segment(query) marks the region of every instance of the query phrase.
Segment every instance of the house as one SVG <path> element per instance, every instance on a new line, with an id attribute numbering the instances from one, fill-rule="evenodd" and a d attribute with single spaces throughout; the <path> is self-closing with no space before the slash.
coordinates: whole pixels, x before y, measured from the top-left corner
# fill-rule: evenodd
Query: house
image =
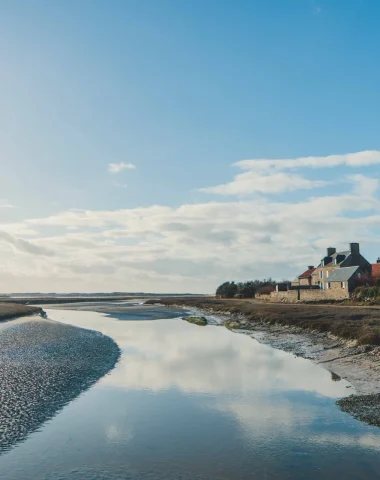
<path id="1" fill-rule="evenodd" d="M 319 285 L 321 289 L 329 288 L 328 284 L 330 283 L 330 277 L 336 270 L 351 267 L 359 267 L 358 274 L 371 274 L 372 269 L 372 265 L 361 255 L 359 243 L 350 243 L 348 251 L 337 252 L 335 248 L 331 247 L 327 248 L 326 256 L 322 258 L 320 263 L 312 274 L 312 285 Z"/>
<path id="2" fill-rule="evenodd" d="M 317 270 L 313 267 L 315 266 L 308 266 L 308 269 L 300 275 L 298 277 L 298 282 L 299 286 L 311 286 L 312 284 L 312 280 L 314 271 Z"/>
<path id="3" fill-rule="evenodd" d="M 377 263 L 373 264 L 372 265 L 372 277 L 375 279 L 379 279 L 380 277 L 380 258 L 378 258 Z"/>
<path id="4" fill-rule="evenodd" d="M 348 299 L 350 293 L 357 287 L 364 273 L 360 266 L 352 266 L 350 267 L 342 267 L 334 270 L 324 282 L 323 287 L 324 290 L 341 290 Z"/>

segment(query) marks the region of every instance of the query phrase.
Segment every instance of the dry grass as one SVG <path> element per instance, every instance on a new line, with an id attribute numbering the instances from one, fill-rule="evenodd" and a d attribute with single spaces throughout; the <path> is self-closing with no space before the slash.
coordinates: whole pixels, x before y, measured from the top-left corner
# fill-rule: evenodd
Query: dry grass
<path id="1" fill-rule="evenodd" d="M 219 299 L 210 297 L 172 298 L 163 297 L 158 300 L 165 305 L 185 305 L 205 309 L 211 309 L 215 312 L 223 313 L 242 314 L 252 323 L 261 322 L 293 326 L 308 330 L 314 330 L 320 332 L 328 332 L 347 340 L 357 340 L 359 344 L 365 344 L 380 345 L 380 309 L 375 307 L 293 304 L 280 304 L 260 303 L 256 301 L 240 299 Z"/>
<path id="2" fill-rule="evenodd" d="M 25 316 L 34 314 L 37 315 L 42 313 L 42 308 L 28 305 L 23 305 L 10 303 L 6 303 L 0 302 L 0 320 L 5 320 L 17 317 Z"/>

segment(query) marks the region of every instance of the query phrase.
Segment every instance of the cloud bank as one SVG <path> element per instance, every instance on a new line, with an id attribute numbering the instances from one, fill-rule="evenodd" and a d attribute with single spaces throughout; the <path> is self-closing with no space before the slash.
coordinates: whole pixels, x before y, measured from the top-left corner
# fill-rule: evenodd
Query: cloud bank
<path id="1" fill-rule="evenodd" d="M 236 194 L 236 198 L 173 206 L 155 205 L 146 207 L 105 210 L 76 209 L 64 211 L 45 217 L 27 218 L 22 221 L 0 225 L 0 252 L 3 262 L 0 278 L 0 290 L 5 291 L 37 290 L 42 291 L 98 291 L 213 292 L 218 284 L 226 280 L 244 280 L 272 276 L 278 279 L 292 278 L 310 264 L 317 263 L 326 246 L 332 245 L 345 250 L 349 241 L 360 241 L 369 260 L 374 261 L 378 255 L 380 216 L 379 182 L 377 176 L 364 174 L 364 165 L 373 166 L 380 158 L 376 152 L 329 157 L 317 161 L 306 159 L 275 161 L 272 172 L 263 174 L 269 178 L 257 197 L 241 199 L 241 192 L 253 191 L 234 178 L 230 183 L 228 195 Z M 309 173 L 335 157 L 333 165 L 344 167 L 343 175 L 332 175 L 334 189 L 321 189 L 323 181 L 315 178 L 296 180 L 298 173 L 289 175 L 293 183 L 287 185 L 285 177 L 281 177 L 288 190 L 295 185 L 304 192 L 297 200 L 284 194 L 274 201 L 272 195 L 283 171 L 299 168 L 290 165 L 299 165 Z M 313 190 L 308 192 L 305 182 L 310 182 Z M 359 172 L 353 168 L 358 164 L 362 167 Z M 260 165 L 262 173 L 267 168 Z"/>

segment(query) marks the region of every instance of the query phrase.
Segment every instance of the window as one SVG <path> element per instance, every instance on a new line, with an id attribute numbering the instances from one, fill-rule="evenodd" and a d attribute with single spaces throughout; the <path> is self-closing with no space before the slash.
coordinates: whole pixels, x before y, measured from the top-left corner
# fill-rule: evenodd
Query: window
<path id="1" fill-rule="evenodd" d="M 344 290 L 346 287 L 346 282 L 342 282 L 341 285 Z"/>
<path id="2" fill-rule="evenodd" d="M 323 279 L 323 271 L 320 271 L 320 279 Z"/>
<path id="3" fill-rule="evenodd" d="M 361 273 L 359 272 L 357 276 L 358 276 L 358 279 L 361 279 Z"/>
<path id="4" fill-rule="evenodd" d="M 326 289 L 329 289 L 330 287 L 330 283 L 327 282 L 325 285 L 326 285 Z"/>
<path id="5" fill-rule="evenodd" d="M 326 271 L 326 278 L 329 277 L 329 271 Z"/>

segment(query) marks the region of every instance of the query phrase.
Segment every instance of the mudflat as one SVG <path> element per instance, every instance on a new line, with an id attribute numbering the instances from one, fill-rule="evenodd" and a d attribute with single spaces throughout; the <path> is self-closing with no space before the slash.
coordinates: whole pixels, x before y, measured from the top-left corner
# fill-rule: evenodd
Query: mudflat
<path id="1" fill-rule="evenodd" d="M 18 442 L 25 440 L 28 435 L 53 416 L 64 406 L 93 384 L 114 367 L 120 355 L 119 347 L 112 339 L 100 333 L 75 327 L 34 316 L 0 324 L 0 453 L 5 451 Z"/>

